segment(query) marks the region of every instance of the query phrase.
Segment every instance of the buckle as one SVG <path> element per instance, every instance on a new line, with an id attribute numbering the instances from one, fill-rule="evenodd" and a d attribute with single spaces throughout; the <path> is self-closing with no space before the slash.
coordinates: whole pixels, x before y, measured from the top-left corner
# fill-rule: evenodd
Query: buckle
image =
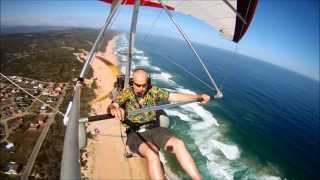
<path id="1" fill-rule="evenodd" d="M 140 128 L 137 132 L 141 133 L 146 131 L 146 128 Z"/>

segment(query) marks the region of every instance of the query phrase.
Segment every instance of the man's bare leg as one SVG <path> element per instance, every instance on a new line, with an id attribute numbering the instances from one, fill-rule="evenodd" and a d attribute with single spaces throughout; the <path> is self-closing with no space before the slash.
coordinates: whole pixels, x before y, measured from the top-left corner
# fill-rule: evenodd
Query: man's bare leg
<path id="1" fill-rule="evenodd" d="M 170 152 L 175 154 L 176 157 L 182 167 L 185 171 L 192 179 L 196 180 L 200 180 L 201 178 L 200 174 L 197 168 L 193 159 L 190 154 L 186 148 L 184 144 L 184 142 L 177 138 L 173 137 L 171 137 L 168 141 L 165 146 L 165 149 Z"/>
<path id="2" fill-rule="evenodd" d="M 151 179 L 161 180 L 165 180 L 164 173 L 161 167 L 159 155 L 158 151 L 155 146 L 149 143 L 148 142 L 148 146 L 146 143 L 142 143 L 139 147 L 138 149 L 141 155 L 143 155 L 147 160 L 148 172 Z"/>

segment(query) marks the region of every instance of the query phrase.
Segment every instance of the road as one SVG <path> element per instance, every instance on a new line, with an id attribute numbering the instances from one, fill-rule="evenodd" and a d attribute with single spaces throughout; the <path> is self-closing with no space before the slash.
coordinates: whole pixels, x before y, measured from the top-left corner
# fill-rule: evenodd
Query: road
<path id="1" fill-rule="evenodd" d="M 35 161 L 37 157 L 42 144 L 45 138 L 46 137 L 51 125 L 54 121 L 57 112 L 52 112 L 54 113 L 50 113 L 47 123 L 47 124 L 42 131 L 35 145 L 31 154 L 28 159 L 27 163 L 23 170 L 24 170 L 21 176 L 21 179 L 23 180 L 27 180 L 29 176 L 30 175 Z M 66 93 L 67 86 L 65 86 L 62 93 L 59 98 L 56 107 L 55 105 L 55 109 L 58 109 L 62 102 Z"/>

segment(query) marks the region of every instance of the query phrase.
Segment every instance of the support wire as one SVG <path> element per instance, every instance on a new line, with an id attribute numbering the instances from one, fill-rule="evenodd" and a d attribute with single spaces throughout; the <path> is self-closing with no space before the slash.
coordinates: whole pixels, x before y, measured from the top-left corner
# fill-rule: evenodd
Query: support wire
<path id="1" fill-rule="evenodd" d="M 172 14 L 163 3 L 162 0 L 158 0 L 161 4 L 169 18 L 174 24 L 177 29 L 183 37 L 193 52 L 197 59 L 204 69 L 209 78 L 211 82 L 215 88 L 217 92 L 215 96 L 215 98 L 221 98 L 223 97 L 223 93 L 220 91 L 213 78 L 209 72 L 206 66 L 198 54 L 191 42 L 186 33 L 182 30 L 181 26 L 177 23 Z"/>

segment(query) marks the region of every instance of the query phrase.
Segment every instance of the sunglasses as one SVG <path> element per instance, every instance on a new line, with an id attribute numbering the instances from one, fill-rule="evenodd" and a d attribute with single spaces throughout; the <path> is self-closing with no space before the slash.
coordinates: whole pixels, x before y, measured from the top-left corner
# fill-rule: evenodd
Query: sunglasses
<path id="1" fill-rule="evenodd" d="M 134 82 L 133 84 L 139 88 L 142 87 L 146 87 L 147 86 L 147 82 L 146 84 L 138 84 Z"/>

